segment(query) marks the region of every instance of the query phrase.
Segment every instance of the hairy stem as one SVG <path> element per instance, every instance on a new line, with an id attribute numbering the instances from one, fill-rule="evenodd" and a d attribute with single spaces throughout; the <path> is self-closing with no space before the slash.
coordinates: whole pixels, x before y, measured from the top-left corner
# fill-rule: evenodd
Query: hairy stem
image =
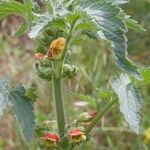
<path id="1" fill-rule="evenodd" d="M 67 150 L 68 148 L 68 143 L 66 139 L 64 138 L 65 132 L 65 127 L 66 123 L 65 118 L 64 108 L 62 93 L 61 80 L 61 76 L 64 62 L 65 62 L 66 55 L 69 45 L 72 35 L 73 30 L 77 19 L 72 23 L 72 24 L 67 37 L 66 40 L 66 42 L 63 54 L 61 59 L 54 62 L 53 63 L 54 74 L 55 74 L 53 78 L 53 84 L 54 92 L 55 102 L 57 117 L 57 121 L 59 133 L 60 137 L 63 139 L 61 144 L 61 148 Z"/>
<path id="2" fill-rule="evenodd" d="M 101 110 L 91 122 L 91 123 L 86 129 L 86 133 L 88 134 L 98 123 L 105 113 L 108 112 L 109 109 L 116 103 L 117 103 L 117 100 L 115 99 L 111 101 Z"/>
<path id="3" fill-rule="evenodd" d="M 54 76 L 53 81 L 54 94 L 55 100 L 56 111 L 57 117 L 57 121 L 59 133 L 61 137 L 64 137 L 65 129 L 65 127 L 64 129 L 66 123 L 65 122 L 65 118 L 64 109 L 62 96 L 61 85 L 61 78 L 55 78 Z"/>

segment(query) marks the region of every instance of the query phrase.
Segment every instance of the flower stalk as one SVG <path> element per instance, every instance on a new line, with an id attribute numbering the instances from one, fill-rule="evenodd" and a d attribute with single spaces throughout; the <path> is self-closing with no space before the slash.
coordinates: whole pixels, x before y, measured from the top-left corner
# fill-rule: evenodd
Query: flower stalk
<path id="1" fill-rule="evenodd" d="M 101 110 L 91 122 L 86 129 L 86 134 L 87 134 L 95 127 L 106 112 L 108 112 L 108 111 L 113 105 L 117 103 L 117 101 L 118 100 L 114 99 L 112 100 Z"/>
<path id="2" fill-rule="evenodd" d="M 66 148 L 68 144 L 67 144 L 65 139 L 64 140 L 65 135 L 65 130 L 66 122 L 65 118 L 64 105 L 62 93 L 61 78 L 63 66 L 66 56 L 66 55 L 69 45 L 72 34 L 76 21 L 77 20 L 75 20 L 72 25 L 69 31 L 68 36 L 67 36 L 65 45 L 63 53 L 61 59 L 57 60 L 56 59 L 53 63 L 54 74 L 55 74 L 53 78 L 53 83 L 54 97 L 56 109 L 57 120 L 59 133 L 61 139 L 64 139 L 62 142 L 62 148 L 64 147 Z"/>
<path id="3" fill-rule="evenodd" d="M 62 97 L 61 84 L 61 78 L 55 78 L 54 76 L 53 81 L 54 96 L 56 109 L 57 119 L 59 133 L 60 137 L 63 137 L 65 133 L 65 129 L 64 128 L 66 124 L 64 110 L 64 106 Z"/>

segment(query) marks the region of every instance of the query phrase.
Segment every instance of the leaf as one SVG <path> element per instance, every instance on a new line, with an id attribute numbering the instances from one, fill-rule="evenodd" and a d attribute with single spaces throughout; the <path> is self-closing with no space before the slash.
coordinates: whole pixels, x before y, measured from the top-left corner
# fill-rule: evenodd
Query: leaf
<path id="1" fill-rule="evenodd" d="M 130 2 L 127 0 L 109 0 L 117 4 L 124 4 Z"/>
<path id="2" fill-rule="evenodd" d="M 85 11 L 88 16 L 92 19 L 93 23 L 95 23 L 99 29 L 98 35 L 100 32 L 100 37 L 101 37 L 101 35 L 102 31 L 105 37 L 105 38 L 111 42 L 111 46 L 113 50 L 112 52 L 113 58 L 116 64 L 119 68 L 127 73 L 132 75 L 139 79 L 140 79 L 140 75 L 138 71 L 137 72 L 137 67 L 132 64 L 132 62 L 127 59 L 127 50 L 126 52 L 127 47 L 126 42 L 127 44 L 127 40 L 125 36 L 125 33 L 127 30 L 125 23 L 120 17 L 120 8 L 109 1 L 107 0 L 92 0 L 94 1 L 86 0 L 82 0 L 80 6 L 80 11 Z"/>
<path id="3" fill-rule="evenodd" d="M 21 130 L 26 141 L 29 142 L 34 138 L 34 120 L 33 105 L 32 100 L 25 96 L 26 91 L 24 87 L 21 85 L 17 85 L 11 92 L 10 90 L 9 96 L 9 100 L 14 114 L 17 121 L 21 128 Z"/>
<path id="4" fill-rule="evenodd" d="M 102 89 L 98 90 L 97 95 L 97 96 L 103 100 L 110 100 L 113 96 L 113 92 L 109 90 Z"/>
<path id="5" fill-rule="evenodd" d="M 0 117 L 1 117 L 6 106 L 8 101 L 8 80 L 4 79 L 1 79 L 0 82 Z"/>
<path id="6" fill-rule="evenodd" d="M 121 74 L 119 78 L 112 80 L 111 85 L 113 89 L 117 95 L 119 99 L 120 109 L 120 110 L 123 114 L 125 119 L 128 123 L 130 127 L 135 133 L 139 134 L 139 129 L 140 117 L 139 112 L 140 114 L 141 102 L 141 98 L 139 90 L 135 87 L 132 84 L 128 75 L 126 74 Z"/>
<path id="7" fill-rule="evenodd" d="M 143 69 L 141 72 L 142 77 L 143 77 L 145 83 L 149 83 L 150 81 L 150 66 L 149 68 Z"/>
<path id="8" fill-rule="evenodd" d="M 32 10 L 32 1 L 30 0 L 24 0 L 25 9 L 26 11 L 26 15 L 28 18 L 28 22 L 30 25 L 33 19 Z"/>
<path id="9" fill-rule="evenodd" d="M 129 15 L 125 15 L 124 13 L 124 18 L 123 18 L 126 23 L 127 26 L 129 26 L 127 27 L 136 31 L 147 31 L 142 27 L 143 26 L 137 23 L 139 22 L 135 21 L 137 20 L 131 19 Z"/>
<path id="10" fill-rule="evenodd" d="M 28 35 L 29 35 L 29 37 L 34 39 L 35 38 L 36 38 L 38 34 L 48 23 L 48 22 L 52 20 L 52 18 L 47 14 L 44 14 L 40 15 L 36 21 L 35 25 L 31 27 L 31 30 Z"/>
<path id="11" fill-rule="evenodd" d="M 86 95 L 75 93 L 70 93 L 76 97 L 85 101 L 91 106 L 95 108 L 97 107 L 97 105 L 95 99 L 94 99 L 91 97 Z"/>
<path id="12" fill-rule="evenodd" d="M 28 25 L 24 22 L 24 23 L 20 25 L 19 29 L 16 31 L 15 36 L 19 37 L 23 35 L 27 30 L 28 29 Z"/>
<path id="13" fill-rule="evenodd" d="M 53 8 L 54 10 L 53 15 L 51 15 L 47 12 L 39 15 L 40 14 L 36 14 L 37 19 L 34 25 L 34 26 L 31 27 L 31 30 L 28 35 L 29 35 L 29 37 L 34 39 L 35 38 L 36 38 L 39 33 L 42 29 L 48 25 L 48 23 L 50 23 L 54 20 L 60 17 L 61 16 L 63 16 L 66 12 L 67 14 L 67 10 L 63 7 L 61 6 L 63 5 L 59 5 L 60 3 L 59 1 L 57 5 L 55 0 L 55 2 L 53 1 L 51 2 L 54 2 L 54 8 Z M 61 26 L 61 25 L 62 24 L 58 25 Z"/>
<path id="14" fill-rule="evenodd" d="M 20 16 L 25 17 L 26 16 L 25 11 L 26 13 L 24 5 L 19 2 L 12 0 L 7 0 L 9 1 L 4 1 L 0 2 L 0 19 L 1 19 L 7 16 L 8 15 L 14 14 L 18 15 L 22 15 Z"/>
<path id="15" fill-rule="evenodd" d="M 34 84 L 32 84 L 31 87 L 26 90 L 25 96 L 26 96 L 32 100 L 34 103 L 38 97 L 36 93 L 37 89 L 36 85 Z"/>

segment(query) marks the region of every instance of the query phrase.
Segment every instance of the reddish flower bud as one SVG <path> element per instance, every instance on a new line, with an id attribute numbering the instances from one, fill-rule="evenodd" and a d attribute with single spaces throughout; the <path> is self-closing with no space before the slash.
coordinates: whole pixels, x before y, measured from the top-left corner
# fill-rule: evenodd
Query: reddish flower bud
<path id="1" fill-rule="evenodd" d="M 77 121 L 80 122 L 88 122 L 92 120 L 96 115 L 96 113 L 95 112 L 89 113 L 87 112 L 85 112 L 81 114 L 77 117 Z"/>
<path id="2" fill-rule="evenodd" d="M 47 120 L 43 122 L 43 126 L 44 125 L 48 126 L 51 122 L 50 120 Z"/>
<path id="3" fill-rule="evenodd" d="M 48 58 L 53 59 L 60 59 L 62 55 L 65 45 L 66 40 L 65 39 L 61 37 L 62 38 L 59 38 L 53 41 L 52 42 L 48 51 Z"/>
<path id="4" fill-rule="evenodd" d="M 92 122 L 83 122 L 79 124 L 85 128 L 87 128 L 90 124 Z"/>
<path id="5" fill-rule="evenodd" d="M 84 132 L 83 132 L 79 129 L 74 129 L 70 130 L 70 132 L 68 134 L 69 141 L 72 143 L 78 143 L 86 140 L 86 136 Z"/>
<path id="6" fill-rule="evenodd" d="M 36 59 L 41 60 L 45 57 L 45 55 L 41 53 L 35 53 L 35 55 L 34 55 Z"/>
<path id="7" fill-rule="evenodd" d="M 55 134 L 51 133 L 45 133 L 43 137 L 43 140 L 46 141 L 49 146 L 56 146 L 56 145 L 60 138 Z"/>

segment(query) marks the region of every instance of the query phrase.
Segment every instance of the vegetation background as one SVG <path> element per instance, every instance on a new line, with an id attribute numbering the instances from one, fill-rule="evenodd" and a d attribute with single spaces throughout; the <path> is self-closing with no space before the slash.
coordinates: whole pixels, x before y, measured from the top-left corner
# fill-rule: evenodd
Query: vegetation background
<path id="1" fill-rule="evenodd" d="M 35 82 L 38 88 L 38 92 L 40 96 L 37 101 L 35 106 L 37 123 L 39 123 L 49 119 L 51 120 L 55 119 L 52 100 L 51 86 L 36 76 L 34 68 L 35 61 L 34 56 L 34 52 L 36 45 L 25 35 L 20 38 L 15 38 L 13 35 L 18 27 L 21 19 L 17 16 L 10 16 L 0 22 L 0 76 L 5 76 L 10 75 L 13 83 L 19 82 L 23 83 L 26 87 L 30 86 L 31 82 Z M 81 112 L 93 109 L 86 106 L 86 103 L 81 99 L 71 94 L 70 90 L 78 93 L 82 93 L 93 96 L 96 92 L 96 88 L 102 88 L 106 87 L 111 75 L 116 69 L 112 62 L 107 45 L 103 40 L 99 43 L 92 42 L 90 47 L 86 45 L 89 39 L 84 39 L 80 48 L 78 47 L 73 51 L 72 60 L 72 64 L 76 64 L 81 70 L 76 78 L 71 81 L 67 79 L 64 83 L 64 91 L 66 91 L 66 101 L 65 105 L 68 110 L 66 112 L 70 121 Z M 145 142 L 144 132 L 150 125 L 150 84 L 146 84 L 138 85 L 142 92 L 143 104 L 141 116 L 141 128 L 142 134 L 138 136 L 130 131 L 116 108 L 114 109 L 104 117 L 99 125 L 100 128 L 95 128 L 93 135 L 93 140 L 87 144 L 77 148 L 77 150 L 83 149 L 92 150 L 146 150 L 150 149 L 150 144 Z M 136 64 L 142 68 L 150 67 L 150 0 L 133 0 L 129 3 L 122 6 L 125 12 L 130 15 L 148 30 L 145 32 L 137 32 L 130 30 L 127 35 L 128 39 L 128 48 L 129 56 Z M 0 150 L 36 150 L 36 142 L 30 145 L 30 148 L 25 144 L 18 130 L 18 124 L 14 123 L 14 120 L 8 108 L 0 122 Z"/>

